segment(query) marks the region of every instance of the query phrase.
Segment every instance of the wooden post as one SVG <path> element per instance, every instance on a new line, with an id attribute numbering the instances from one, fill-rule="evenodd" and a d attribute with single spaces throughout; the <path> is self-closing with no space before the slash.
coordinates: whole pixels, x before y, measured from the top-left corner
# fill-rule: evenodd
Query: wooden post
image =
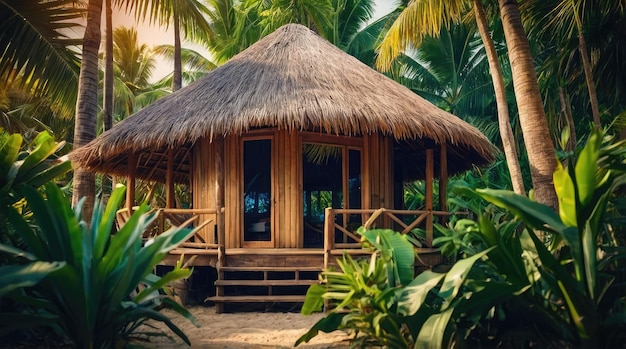
<path id="1" fill-rule="evenodd" d="M 429 212 L 429 216 L 426 222 L 426 242 L 428 247 L 432 247 L 433 233 L 433 221 L 432 217 L 433 201 L 433 193 L 434 171 L 434 152 L 432 148 L 428 148 L 430 149 L 426 149 L 426 161 L 425 176 L 426 174 L 425 183 L 425 209 Z"/>
<path id="2" fill-rule="evenodd" d="M 175 200 L 174 196 L 175 196 L 174 182 L 173 175 L 173 149 L 168 147 L 167 154 L 167 158 L 166 181 L 166 208 L 174 208 L 175 204 L 174 205 Z"/>
<path id="3" fill-rule="evenodd" d="M 128 174 L 127 179 L 126 202 L 126 208 L 128 209 L 129 215 L 132 215 L 133 211 L 135 192 L 135 181 L 136 173 L 137 161 L 135 153 L 131 150 L 128 155 Z"/>
<path id="4" fill-rule="evenodd" d="M 447 146 L 445 142 L 440 145 L 440 161 L 439 184 L 439 202 L 440 206 L 439 210 L 446 212 L 448 211 L 447 202 L 448 175 L 447 158 Z M 440 216 L 440 223 L 443 224 L 447 223 L 448 216 Z"/>
<path id="5" fill-rule="evenodd" d="M 324 231 L 324 269 L 328 268 L 328 265 L 330 257 L 330 252 L 333 248 L 334 240 L 334 234 L 335 214 L 332 208 L 325 208 Z"/>
<path id="6" fill-rule="evenodd" d="M 216 241 L 220 254 L 217 256 L 222 256 L 225 248 L 225 217 L 222 209 L 224 206 L 224 152 L 224 140 L 222 139 L 214 140 L 215 144 L 215 193 L 216 217 L 216 222 L 218 241 Z"/>

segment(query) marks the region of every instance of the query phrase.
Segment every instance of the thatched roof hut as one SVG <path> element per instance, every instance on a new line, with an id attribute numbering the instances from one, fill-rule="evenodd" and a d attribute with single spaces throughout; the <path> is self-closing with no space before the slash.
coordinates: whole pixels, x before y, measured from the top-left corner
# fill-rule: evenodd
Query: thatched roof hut
<path id="1" fill-rule="evenodd" d="M 169 147 L 175 150 L 175 180 L 181 181 L 186 178 L 189 167 L 189 150 L 196 141 L 204 137 L 209 139 L 242 133 L 252 129 L 270 127 L 281 129 L 313 131 L 326 134 L 363 135 L 377 133 L 394 136 L 398 147 L 409 153 L 430 143 L 447 145 L 450 173 L 460 172 L 477 165 L 485 165 L 493 160 L 494 147 L 478 130 L 456 117 L 438 108 L 396 82 L 370 68 L 326 41 L 304 26 L 289 23 L 262 39 L 198 81 L 157 101 L 126 119 L 85 146 L 73 152 L 69 157 L 79 165 L 95 171 L 123 175 L 127 173 L 128 152 L 150 152 L 163 155 Z M 166 166 L 162 156 L 155 156 L 137 168 L 136 177 L 164 181 Z M 418 165 L 411 170 L 413 178 L 422 176 Z"/>

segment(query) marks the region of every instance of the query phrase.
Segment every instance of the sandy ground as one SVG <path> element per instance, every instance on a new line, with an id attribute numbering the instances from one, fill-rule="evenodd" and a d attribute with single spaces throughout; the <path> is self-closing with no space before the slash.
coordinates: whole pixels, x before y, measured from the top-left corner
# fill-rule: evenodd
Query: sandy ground
<path id="1" fill-rule="evenodd" d="M 188 308 L 196 318 L 200 327 L 196 327 L 187 320 L 170 312 L 166 312 L 190 339 L 193 348 L 230 348 L 234 349 L 249 348 L 292 348 L 297 339 L 311 328 L 323 315 L 319 313 L 308 316 L 295 312 L 243 312 L 215 314 L 215 307 L 194 306 Z M 326 334 L 321 332 L 309 342 L 301 344 L 296 348 L 314 349 L 329 348 L 349 348 L 349 334 L 341 330 Z M 160 338 L 157 343 L 150 343 L 149 347 L 160 348 L 182 348 L 186 345 L 181 341 L 172 342 Z"/>

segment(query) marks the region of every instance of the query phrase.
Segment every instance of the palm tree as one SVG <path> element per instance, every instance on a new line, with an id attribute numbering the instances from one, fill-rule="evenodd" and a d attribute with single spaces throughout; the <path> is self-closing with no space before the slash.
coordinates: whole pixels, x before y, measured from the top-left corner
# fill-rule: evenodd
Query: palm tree
<path id="1" fill-rule="evenodd" d="M 95 138 L 96 134 L 96 118 L 98 110 L 98 54 L 101 38 L 101 20 L 103 0 L 89 0 L 87 10 L 87 19 L 82 48 L 82 57 L 78 88 L 78 96 L 76 106 L 74 148 L 79 148 Z M 85 197 L 83 209 L 83 217 L 90 221 L 91 214 L 95 197 L 95 174 L 81 168 L 76 168 L 74 172 L 72 205 L 76 205 L 81 198 Z"/>
<path id="2" fill-rule="evenodd" d="M 259 24 L 260 20 L 260 14 L 265 8 L 265 0 L 207 0 L 209 10 L 208 15 L 210 24 L 212 31 L 212 35 L 210 39 L 204 43 L 211 53 L 215 61 L 218 65 L 224 63 L 238 53 L 242 51 L 262 37 L 262 30 Z"/>
<path id="3" fill-rule="evenodd" d="M 75 51 L 70 49 L 81 42 L 68 36 L 71 30 L 80 28 L 80 20 L 84 12 L 76 6 L 74 0 L 0 0 L 0 70 L 0 80 L 6 81 L 11 80 L 16 81 L 39 96 L 48 96 L 64 114 L 73 114 L 76 101 L 79 71 L 79 61 Z M 24 79 L 14 79 L 20 74 Z"/>
<path id="4" fill-rule="evenodd" d="M 116 119 L 122 119 L 137 111 L 135 103 L 138 96 L 148 91 L 155 91 L 150 82 L 151 77 L 156 65 L 156 59 L 152 50 L 145 44 L 139 44 L 137 31 L 133 28 L 119 27 L 113 31 L 113 57 L 115 73 L 115 101 Z"/>
<path id="5" fill-rule="evenodd" d="M 113 51 L 113 39 L 112 16 L 112 0 L 105 0 L 105 28 L 106 32 L 105 37 L 104 69 L 102 113 L 103 127 L 103 131 L 111 129 L 113 125 L 114 74 Z M 102 180 L 102 191 L 105 202 L 107 202 L 112 190 L 112 181 L 111 177 L 107 175 L 103 175 Z"/>
<path id="6" fill-rule="evenodd" d="M 540 94 L 527 36 L 522 25 L 521 17 L 517 1 L 507 0 L 499 0 L 500 14 L 508 49 L 519 116 L 530 165 L 533 184 L 537 201 L 553 207 L 558 206 L 553 184 L 552 176 L 556 168 L 556 155 L 549 132 L 542 100 Z"/>
<path id="7" fill-rule="evenodd" d="M 334 9 L 331 0 L 276 0 L 271 2 L 271 5 L 261 14 L 263 18 L 260 25 L 264 28 L 264 34 L 268 34 L 274 31 L 281 26 L 288 23 L 298 23 L 308 27 L 326 39 L 332 39 L 333 35 L 331 34 L 336 27 L 331 22 L 331 15 Z"/>
<path id="8" fill-rule="evenodd" d="M 186 38 L 195 41 L 209 41 L 213 35 L 212 29 L 205 16 L 209 11 L 202 1 L 198 0 L 162 0 L 158 1 L 146 0 L 138 0 L 128 2 L 127 11 L 135 10 L 137 19 L 148 17 L 150 22 L 159 24 L 168 27 L 173 21 L 174 41 L 174 70 L 172 86 L 173 91 L 180 89 L 182 85 L 181 37 L 181 30 Z"/>
<path id="9" fill-rule="evenodd" d="M 186 48 L 181 48 L 181 61 L 184 68 L 182 76 L 182 81 L 184 85 L 191 83 L 205 75 L 218 66 L 198 52 L 194 50 Z M 159 45 L 153 49 L 154 55 L 159 55 L 170 61 L 174 60 L 175 47 L 171 45 Z M 173 73 L 167 76 L 160 81 L 156 83 L 156 86 L 172 85 Z"/>
<path id="10" fill-rule="evenodd" d="M 435 36 L 439 35 L 442 27 L 449 27 L 451 23 L 459 23 L 463 15 L 469 12 L 469 8 L 473 5 L 478 28 L 485 47 L 493 82 L 498 110 L 498 118 L 503 146 L 514 190 L 521 195 L 525 194 L 522 177 L 509 118 L 507 100 L 502 76 L 495 50 L 495 46 L 489 34 L 485 12 L 479 0 L 457 0 L 453 1 L 437 0 L 415 0 L 410 3 L 398 17 L 387 33 L 379 48 L 378 67 L 384 70 L 389 69 L 394 58 L 398 56 L 410 45 L 418 47 L 426 35 Z"/>

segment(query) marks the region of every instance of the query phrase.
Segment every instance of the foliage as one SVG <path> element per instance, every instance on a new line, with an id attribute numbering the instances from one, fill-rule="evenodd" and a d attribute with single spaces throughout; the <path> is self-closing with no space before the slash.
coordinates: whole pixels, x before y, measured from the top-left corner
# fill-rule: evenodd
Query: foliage
<path id="1" fill-rule="evenodd" d="M 420 347 L 433 341 L 444 333 L 438 324 L 447 325 L 450 315 L 450 311 L 436 317 L 436 309 L 446 310 L 458 296 L 460 288 L 473 264 L 490 250 L 484 251 L 456 265 L 446 274 L 437 273 L 426 271 L 413 280 L 414 253 L 413 246 L 402 234 L 388 230 L 362 231 L 364 239 L 376 248 L 369 261 L 352 259 L 349 255 L 344 255 L 343 260 L 337 260 L 342 272 L 327 270 L 321 273 L 326 285 L 314 285 L 309 289 L 302 310 L 302 314 L 309 314 L 320 309 L 325 300 L 333 307 L 326 317 L 317 322 L 308 332 L 298 339 L 296 345 L 309 341 L 320 331 L 329 332 L 339 329 L 350 329 L 358 331 L 352 346 L 374 345 L 392 347 Z M 434 288 L 441 284 L 441 288 L 437 292 Z"/>
<path id="2" fill-rule="evenodd" d="M 173 228 L 144 245 L 141 238 L 144 229 L 155 219 L 154 215 L 146 214 L 148 207 L 144 204 L 134 213 L 126 224 L 114 235 L 110 235 L 115 219 L 116 209 L 124 196 L 124 187 L 119 187 L 114 191 L 106 208 L 97 203 L 95 208 L 90 228 L 81 219 L 81 203 L 73 211 L 67 199 L 53 183 L 45 185 L 45 195 L 26 187 L 22 189 L 38 226 L 32 227 L 14 209 L 10 211 L 10 222 L 21 235 L 29 250 L 21 251 L 2 245 L 3 251 L 11 254 L 17 266 L 29 263 L 34 266 L 45 263 L 55 268 L 40 282 L 32 288 L 16 288 L 6 294 L 6 298 L 25 307 L 27 313 L 5 314 L 0 321 L 3 335 L 19 329 L 47 325 L 71 341 L 74 346 L 82 348 L 97 348 L 117 346 L 133 338 L 157 335 L 151 327 L 140 328 L 148 319 L 162 322 L 189 345 L 187 337 L 169 318 L 158 311 L 164 308 L 170 308 L 189 319 L 193 319 L 189 312 L 162 292 L 163 287 L 169 282 L 189 276 L 191 272 L 178 266 L 160 279 L 151 273 L 154 268 L 170 250 L 194 233 L 186 229 Z M 34 278 L 32 272 L 24 281 Z"/>
<path id="3" fill-rule="evenodd" d="M 626 248 L 615 244 L 612 225 L 606 215 L 613 211 L 611 203 L 616 190 L 626 182 L 626 141 L 612 143 L 612 137 L 605 137 L 601 131 L 594 130 L 584 148 L 576 159 L 569 159 L 574 165 L 564 168 L 560 165 L 554 175 L 555 187 L 559 201 L 559 213 L 555 212 L 542 205 L 510 193 L 490 190 L 478 190 L 478 195 L 512 213 L 531 229 L 551 233 L 552 242 L 547 248 L 534 233 L 529 234 L 533 241 L 537 255 L 536 260 L 541 277 L 556 297 L 565 304 L 559 320 L 576 345 L 597 347 L 609 344 L 607 334 L 617 335 L 626 322 L 626 312 L 620 304 L 624 302 L 624 283 L 615 284 L 616 276 L 610 271 L 623 267 L 619 260 L 625 256 Z M 613 225 L 623 224 L 623 217 L 612 218 Z M 608 296 L 613 299 L 604 299 Z"/>
<path id="4" fill-rule="evenodd" d="M 378 249 L 369 264 L 344 257 L 340 265 L 342 272 L 323 271 L 326 285 L 313 287 L 308 294 L 303 313 L 310 313 L 324 301 L 334 301 L 337 306 L 295 344 L 307 341 L 320 331 L 329 332 L 336 329 L 354 329 L 363 335 L 354 339 L 353 344 L 367 344 L 440 348 L 461 345 L 484 347 L 530 347 L 612 347 L 624 340 L 622 330 L 626 324 L 626 302 L 623 258 L 626 254 L 622 237 L 618 236 L 626 221 L 619 211 L 623 206 L 615 195 L 626 182 L 626 142 L 613 143 L 613 139 L 596 130 L 576 159 L 571 154 L 568 168 L 561 167 L 554 173 L 554 181 L 560 204 L 560 212 L 509 191 L 488 189 L 466 190 L 469 194 L 481 197 L 506 211 L 500 212 L 493 206 L 481 206 L 477 221 L 462 219 L 457 221 L 453 228 L 438 227 L 442 235 L 433 241 L 445 255 L 461 258 L 446 273 L 424 272 L 408 283 L 393 284 L 381 272 L 400 260 L 393 256 L 389 259 L 382 258 L 391 245 L 394 250 L 399 243 L 374 244 Z M 539 232 L 549 233 L 548 243 L 541 241 Z M 393 236 L 390 231 L 370 234 Z M 377 292 L 365 292 L 364 284 Z"/>
<path id="5" fill-rule="evenodd" d="M 51 135 L 46 132 L 39 133 L 30 144 L 24 145 L 22 136 L 18 134 L 9 135 L 0 131 L 0 242 L 13 246 L 17 246 L 21 243 L 19 238 L 6 223 L 8 212 L 14 206 L 22 210 L 23 206 L 23 188 L 38 188 L 44 184 L 58 177 L 67 173 L 71 170 L 71 164 L 67 161 L 59 161 L 54 159 L 59 150 L 64 146 L 64 142 L 56 143 Z M 29 213 L 24 210 L 24 214 Z"/>
<path id="6" fill-rule="evenodd" d="M 76 0 L 2 0 L 0 4 L 0 46 L 2 50 L 0 54 L 0 80 L 6 81 L 13 79 L 17 72 L 24 78 L 20 80 L 22 85 L 39 96 L 46 95 L 67 113 L 73 112 L 76 101 L 79 72 L 79 61 L 75 51 L 70 48 L 77 45 L 81 42 L 68 36 L 72 29 L 80 28 L 79 24 L 84 11 L 76 5 Z"/>

